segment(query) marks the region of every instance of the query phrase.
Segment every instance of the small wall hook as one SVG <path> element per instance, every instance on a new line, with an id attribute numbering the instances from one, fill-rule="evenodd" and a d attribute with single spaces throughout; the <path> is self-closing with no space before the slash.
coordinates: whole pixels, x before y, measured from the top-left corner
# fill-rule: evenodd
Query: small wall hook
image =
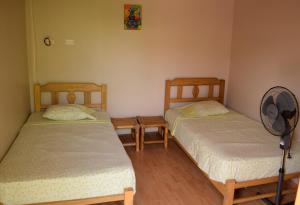
<path id="1" fill-rule="evenodd" d="M 44 38 L 43 41 L 46 46 L 50 47 L 52 44 L 52 42 L 49 36 L 48 36 Z"/>

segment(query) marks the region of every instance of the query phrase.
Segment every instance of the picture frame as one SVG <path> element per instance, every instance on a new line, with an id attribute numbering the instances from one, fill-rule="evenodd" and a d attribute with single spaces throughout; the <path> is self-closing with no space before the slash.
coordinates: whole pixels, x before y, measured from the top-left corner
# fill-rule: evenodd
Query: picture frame
<path id="1" fill-rule="evenodd" d="M 142 28 L 142 6 L 138 4 L 125 4 L 124 7 L 124 29 L 127 30 L 141 30 Z"/>

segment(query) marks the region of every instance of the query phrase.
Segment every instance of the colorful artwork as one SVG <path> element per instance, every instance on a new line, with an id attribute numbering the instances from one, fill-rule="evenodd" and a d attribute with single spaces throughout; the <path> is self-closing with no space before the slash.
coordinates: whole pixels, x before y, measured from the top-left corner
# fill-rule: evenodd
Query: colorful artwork
<path id="1" fill-rule="evenodd" d="M 124 22 L 125 30 L 141 30 L 142 26 L 142 6 L 140 5 L 125 4 L 124 7 Z"/>

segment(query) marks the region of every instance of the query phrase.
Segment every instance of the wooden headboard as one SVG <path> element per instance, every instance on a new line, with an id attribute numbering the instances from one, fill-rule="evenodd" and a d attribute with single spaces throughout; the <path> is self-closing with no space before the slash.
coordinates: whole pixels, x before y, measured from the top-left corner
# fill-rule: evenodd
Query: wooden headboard
<path id="1" fill-rule="evenodd" d="M 66 92 L 67 94 L 67 102 L 70 104 L 74 104 L 76 100 L 76 96 L 75 92 L 79 92 L 84 93 L 84 105 L 88 107 L 106 111 L 107 103 L 107 88 L 106 84 L 98 85 L 94 83 L 48 83 L 44 85 L 36 84 L 35 83 L 34 90 L 34 95 L 35 111 L 39 111 L 47 109 L 47 107 L 50 105 L 46 104 L 42 104 L 41 102 L 42 93 L 45 92 L 51 93 L 51 105 L 58 104 L 59 104 L 59 93 Z M 101 103 L 97 104 L 93 104 L 91 101 L 91 93 L 93 92 L 97 92 L 101 93 Z"/>
<path id="2" fill-rule="evenodd" d="M 166 80 L 165 91 L 165 102 L 164 109 L 165 113 L 170 107 L 170 104 L 175 103 L 180 103 L 193 102 L 209 100 L 214 100 L 218 101 L 223 104 L 224 102 L 225 80 L 214 78 L 177 78 L 173 80 Z M 183 97 L 183 88 L 186 86 L 192 86 L 192 97 Z M 208 86 L 208 95 L 199 97 L 200 93 L 200 91 L 199 87 L 201 87 L 202 86 Z M 172 98 L 171 95 L 171 88 L 173 87 L 177 87 L 176 96 Z M 219 86 L 219 91 L 218 96 L 214 96 L 214 90 L 215 86 Z"/>

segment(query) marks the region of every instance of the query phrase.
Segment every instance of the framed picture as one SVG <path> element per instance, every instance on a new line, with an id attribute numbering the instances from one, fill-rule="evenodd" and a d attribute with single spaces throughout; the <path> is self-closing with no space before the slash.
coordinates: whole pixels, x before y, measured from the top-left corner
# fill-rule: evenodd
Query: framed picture
<path id="1" fill-rule="evenodd" d="M 141 5 L 131 4 L 125 4 L 124 7 L 124 29 L 127 30 L 141 30 L 142 28 L 142 7 Z"/>

